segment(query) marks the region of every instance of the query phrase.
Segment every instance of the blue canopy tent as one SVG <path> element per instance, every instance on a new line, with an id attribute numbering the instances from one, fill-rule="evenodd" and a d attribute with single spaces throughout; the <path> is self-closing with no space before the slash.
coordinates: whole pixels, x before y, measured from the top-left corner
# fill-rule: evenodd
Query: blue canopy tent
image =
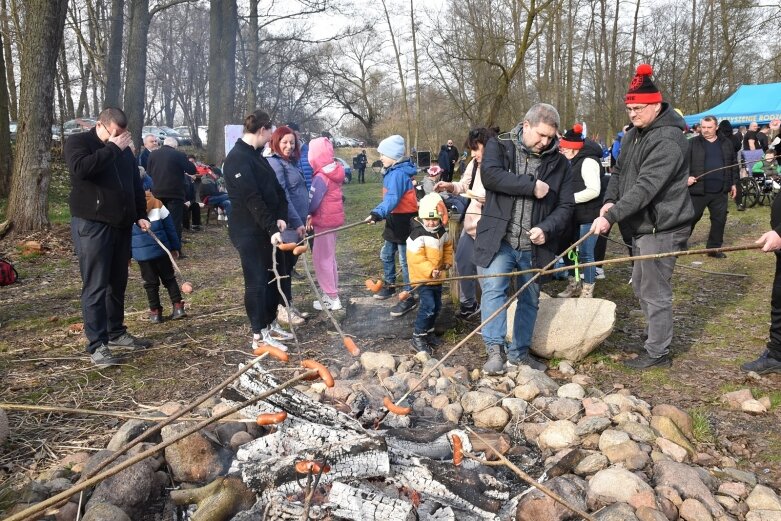
<path id="1" fill-rule="evenodd" d="M 706 111 L 696 114 L 683 116 L 688 126 L 698 122 L 706 115 L 714 115 L 718 121 L 726 119 L 736 128 L 741 125 L 747 125 L 753 121 L 761 125 L 766 124 L 775 119 L 781 119 L 781 83 L 771 83 L 756 85 L 743 85 L 727 99 L 721 103 Z"/>

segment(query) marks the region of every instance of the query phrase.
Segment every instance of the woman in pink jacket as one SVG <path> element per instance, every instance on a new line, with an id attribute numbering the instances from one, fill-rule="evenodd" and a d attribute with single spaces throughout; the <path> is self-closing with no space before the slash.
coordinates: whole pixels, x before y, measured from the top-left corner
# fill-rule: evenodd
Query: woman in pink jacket
<path id="1" fill-rule="evenodd" d="M 327 138 L 322 137 L 312 140 L 309 145 L 308 158 L 314 173 L 310 190 L 309 216 L 307 220 L 307 228 L 312 229 L 317 234 L 344 225 L 344 211 L 341 187 L 345 178 L 345 173 L 341 164 L 335 161 L 332 142 Z M 322 302 L 315 299 L 314 308 L 318 310 L 326 309 L 337 310 L 342 308 L 338 294 L 338 275 L 336 257 L 336 233 L 330 233 L 315 238 L 312 250 L 316 278 L 323 294 Z"/>

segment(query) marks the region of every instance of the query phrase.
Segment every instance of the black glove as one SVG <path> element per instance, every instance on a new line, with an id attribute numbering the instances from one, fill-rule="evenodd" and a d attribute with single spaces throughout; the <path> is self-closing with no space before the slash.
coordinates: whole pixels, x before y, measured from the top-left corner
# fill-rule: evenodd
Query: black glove
<path id="1" fill-rule="evenodd" d="M 370 215 L 371 221 L 374 222 L 379 222 L 383 220 L 383 217 L 378 214 L 374 212 L 371 212 Z"/>

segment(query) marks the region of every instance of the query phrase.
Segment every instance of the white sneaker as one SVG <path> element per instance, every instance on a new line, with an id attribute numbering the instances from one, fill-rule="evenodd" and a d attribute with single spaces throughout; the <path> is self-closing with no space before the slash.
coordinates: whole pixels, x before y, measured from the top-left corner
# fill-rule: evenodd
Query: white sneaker
<path id="1" fill-rule="evenodd" d="M 596 279 L 601 280 L 605 279 L 605 276 L 604 269 L 600 267 L 596 267 L 598 268 L 595 268 L 596 274 Z"/>
<path id="2" fill-rule="evenodd" d="M 333 311 L 342 309 L 342 305 L 338 296 L 333 298 L 329 297 L 327 294 L 323 294 L 322 303 L 318 300 L 313 301 L 313 306 L 316 310 L 321 311 L 324 307 L 329 310 Z"/>
<path id="3" fill-rule="evenodd" d="M 252 345 L 252 350 L 257 349 L 258 345 L 265 344 L 274 347 L 283 351 L 287 352 L 288 350 L 287 346 L 270 336 L 267 329 L 263 329 L 261 333 L 261 338 L 256 340 L 253 336 Z"/>
<path id="4" fill-rule="evenodd" d="M 282 324 L 289 325 L 298 326 L 304 324 L 305 322 L 304 318 L 300 316 L 294 308 L 287 308 L 280 304 L 278 307 L 277 317 L 277 321 Z"/>
<path id="5" fill-rule="evenodd" d="M 275 320 L 271 325 L 267 328 L 269 336 L 277 340 L 283 341 L 290 340 L 295 338 L 293 334 L 285 329 Z"/>

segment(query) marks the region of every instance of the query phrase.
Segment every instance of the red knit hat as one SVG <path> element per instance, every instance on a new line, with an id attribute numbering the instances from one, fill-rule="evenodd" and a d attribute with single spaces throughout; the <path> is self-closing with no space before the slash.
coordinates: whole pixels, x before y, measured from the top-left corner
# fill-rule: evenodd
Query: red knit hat
<path id="1" fill-rule="evenodd" d="M 585 139 L 583 135 L 583 128 L 581 124 L 575 124 L 572 129 L 568 129 L 560 140 L 559 145 L 560 148 L 565 148 L 577 150 L 581 149 L 583 147 Z"/>
<path id="2" fill-rule="evenodd" d="M 649 104 L 662 102 L 662 97 L 661 93 L 654 84 L 650 77 L 653 73 L 652 67 L 647 64 L 641 64 L 636 68 L 636 73 L 630 85 L 627 93 L 625 97 L 625 104 L 636 103 L 644 103 Z"/>

